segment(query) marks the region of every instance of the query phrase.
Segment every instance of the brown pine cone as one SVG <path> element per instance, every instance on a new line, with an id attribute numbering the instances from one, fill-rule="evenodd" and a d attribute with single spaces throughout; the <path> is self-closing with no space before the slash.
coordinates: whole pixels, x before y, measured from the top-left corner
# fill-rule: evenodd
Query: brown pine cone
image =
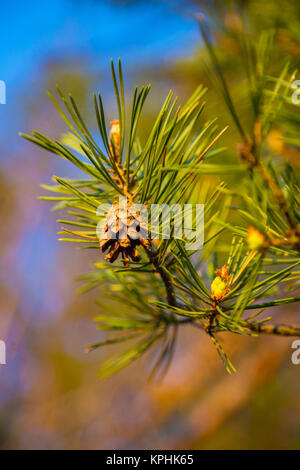
<path id="1" fill-rule="evenodd" d="M 124 262 L 124 267 L 128 267 L 130 259 L 136 262 L 140 261 L 140 254 L 137 247 L 141 245 L 147 250 L 151 250 L 151 243 L 147 236 L 148 233 L 147 218 L 137 211 L 132 216 L 130 213 L 131 203 L 125 198 L 120 201 L 115 201 L 110 209 L 106 214 L 106 220 L 100 240 L 100 248 L 102 252 L 109 250 L 104 259 L 112 263 L 121 255 Z"/>

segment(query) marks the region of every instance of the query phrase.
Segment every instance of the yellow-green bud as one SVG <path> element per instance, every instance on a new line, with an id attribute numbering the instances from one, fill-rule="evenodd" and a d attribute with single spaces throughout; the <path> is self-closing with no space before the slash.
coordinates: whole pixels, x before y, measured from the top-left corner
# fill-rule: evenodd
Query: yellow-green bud
<path id="1" fill-rule="evenodd" d="M 221 299 L 227 292 L 227 283 L 218 276 L 213 280 L 213 281 L 211 285 L 211 293 L 213 298 L 217 299 Z"/>
<path id="2" fill-rule="evenodd" d="M 257 250 L 261 248 L 264 244 L 265 240 L 265 236 L 258 230 L 254 227 L 250 226 L 248 230 L 247 237 L 246 237 L 249 249 L 252 250 Z"/>

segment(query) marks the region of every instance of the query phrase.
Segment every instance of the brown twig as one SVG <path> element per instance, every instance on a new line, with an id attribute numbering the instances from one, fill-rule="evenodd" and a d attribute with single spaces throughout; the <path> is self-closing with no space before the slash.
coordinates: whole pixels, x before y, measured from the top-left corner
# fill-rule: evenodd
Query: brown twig
<path id="1" fill-rule="evenodd" d="M 261 334 L 276 335 L 285 336 L 293 336 L 300 337 L 300 327 L 298 326 L 285 325 L 257 324 L 252 324 L 250 323 L 246 326 L 252 331 L 254 331 Z"/>
<path id="2" fill-rule="evenodd" d="M 150 261 L 153 265 L 156 271 L 160 276 L 165 286 L 168 304 L 172 306 L 176 306 L 177 304 L 174 292 L 174 288 L 171 279 L 169 275 L 165 270 L 159 263 L 157 254 L 149 250 L 144 249 L 146 252 Z"/>

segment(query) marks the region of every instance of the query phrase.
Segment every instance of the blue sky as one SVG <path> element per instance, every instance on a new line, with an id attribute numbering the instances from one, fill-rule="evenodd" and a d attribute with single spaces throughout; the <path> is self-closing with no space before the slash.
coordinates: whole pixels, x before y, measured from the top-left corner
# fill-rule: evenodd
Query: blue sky
<path id="1" fill-rule="evenodd" d="M 69 60 L 75 58 L 86 59 L 86 63 L 97 72 L 109 67 L 110 57 L 116 59 L 120 57 L 127 70 L 145 65 L 149 67 L 164 63 L 182 56 L 191 55 L 199 40 L 198 28 L 193 13 L 185 3 L 177 0 L 143 1 L 134 1 L 127 4 L 110 0 L 53 0 L 49 2 L 42 2 L 35 0 L 29 0 L 25 2 L 6 2 L 1 4 L 0 57 L 0 79 L 6 82 L 6 106 L 0 105 L 0 145 L 4 134 L 10 142 L 13 137 L 17 137 L 17 126 L 22 127 L 21 115 L 24 109 L 18 109 L 19 96 L 26 94 L 26 86 L 30 83 L 30 99 L 34 99 L 34 92 L 32 88 L 34 77 L 38 77 L 44 63 L 49 59 Z"/>
<path id="2" fill-rule="evenodd" d="M 107 0 L 98 1 L 68 0 L 54 0 L 48 2 L 30 1 L 16 3 L 8 1 L 1 5 L 1 18 L 0 79 L 10 82 L 21 81 L 46 57 L 57 54 L 88 54 L 103 63 L 114 57 L 120 56 L 129 64 L 166 61 L 191 52 L 195 43 L 199 39 L 197 25 L 192 15 L 188 11 L 183 12 L 176 9 L 176 1 L 167 2 L 136 2 L 126 5 Z"/>

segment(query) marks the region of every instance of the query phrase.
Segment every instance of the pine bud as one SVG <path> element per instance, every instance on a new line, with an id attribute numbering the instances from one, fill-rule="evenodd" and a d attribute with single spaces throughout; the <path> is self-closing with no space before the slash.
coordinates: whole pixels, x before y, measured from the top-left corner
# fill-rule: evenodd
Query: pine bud
<path id="1" fill-rule="evenodd" d="M 227 282 L 229 279 L 228 267 L 227 265 L 223 265 L 223 267 L 219 269 L 216 270 L 215 274 L 221 278 L 222 280 Z"/>
<path id="2" fill-rule="evenodd" d="M 216 300 L 220 300 L 228 291 L 227 287 L 227 283 L 223 280 L 222 280 L 220 276 L 217 276 L 213 281 L 211 285 L 211 292 L 212 298 L 214 298 Z"/>
<path id="3" fill-rule="evenodd" d="M 229 279 L 228 266 L 223 264 L 222 268 L 216 270 L 215 275 L 216 273 L 216 276 L 211 285 L 211 295 L 214 300 L 219 300 L 230 291 L 229 284 Z"/>
<path id="4" fill-rule="evenodd" d="M 109 146 L 111 154 L 115 157 L 116 160 L 119 160 L 120 146 L 120 124 L 119 120 L 115 120 L 110 122 L 111 130 L 110 128 L 109 142 Z"/>
<path id="5" fill-rule="evenodd" d="M 284 140 L 283 135 L 281 131 L 277 129 L 272 129 L 269 133 L 267 137 L 267 144 L 270 149 L 277 155 L 281 155 L 284 149 L 285 143 L 284 145 Z"/>
<path id="6" fill-rule="evenodd" d="M 246 238 L 247 242 L 250 250 L 257 250 L 263 247 L 263 246 L 265 242 L 265 236 L 258 230 L 254 227 L 250 225 Z"/>

